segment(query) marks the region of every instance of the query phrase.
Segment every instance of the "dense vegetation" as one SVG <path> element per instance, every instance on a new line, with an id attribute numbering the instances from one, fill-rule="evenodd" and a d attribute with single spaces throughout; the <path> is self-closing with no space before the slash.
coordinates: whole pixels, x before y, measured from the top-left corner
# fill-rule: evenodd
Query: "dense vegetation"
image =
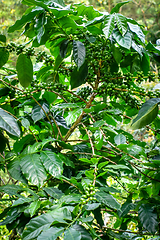
<path id="1" fill-rule="evenodd" d="M 134 20 L 119 13 L 121 6 L 129 2 L 118 3 L 109 13 L 96 10 L 91 6 L 80 4 L 65 5 L 62 0 L 51 1 L 23 0 L 22 3 L 29 6 L 24 15 L 9 28 L 9 33 L 19 30 L 23 31 L 24 44 L 18 44 L 14 41 L 8 43 L 5 34 L 0 34 L 0 80 L 1 84 L 0 93 L 0 182 L 1 206 L 3 210 L 0 216 L 0 226 L 5 226 L 10 232 L 9 239 L 40 240 L 73 239 L 71 240 L 114 239 L 159 239 L 160 233 L 160 179 L 159 118 L 158 114 L 160 101 L 159 94 L 159 73 L 152 71 L 150 62 L 160 61 L 160 39 L 156 40 L 156 44 L 147 41 L 145 37 L 147 33 L 145 28 Z M 16 59 L 15 70 L 7 65 L 13 55 Z M 149 143 L 144 137 L 150 135 L 153 142 Z M 153 85 L 153 89 L 145 88 L 149 83 Z"/>

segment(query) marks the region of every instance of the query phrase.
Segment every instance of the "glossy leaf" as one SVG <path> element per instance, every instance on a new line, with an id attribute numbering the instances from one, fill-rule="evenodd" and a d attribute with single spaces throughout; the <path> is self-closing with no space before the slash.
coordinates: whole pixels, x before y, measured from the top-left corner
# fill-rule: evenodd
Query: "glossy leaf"
<path id="1" fill-rule="evenodd" d="M 145 229 L 153 234 L 155 234 L 157 230 L 158 226 L 158 222 L 157 215 L 154 211 L 153 207 L 148 204 L 142 204 L 144 205 L 140 206 L 138 213 L 139 218 L 142 224 Z"/>
<path id="2" fill-rule="evenodd" d="M 77 231 L 81 233 L 81 240 L 92 240 L 92 237 L 91 236 L 85 228 L 81 225 L 76 224 L 72 226 L 74 227 L 73 228 L 77 230 Z"/>
<path id="3" fill-rule="evenodd" d="M 62 191 L 57 188 L 51 187 L 44 187 L 43 189 L 47 194 L 53 198 L 58 199 L 59 199 L 64 195 Z"/>
<path id="4" fill-rule="evenodd" d="M 45 230 L 50 227 L 50 226 L 54 220 L 54 219 L 51 214 L 47 213 L 42 215 L 41 215 L 35 218 L 31 219 L 31 221 L 27 224 L 22 236 L 24 240 L 30 240 L 36 238 L 41 232 L 41 231 Z"/>
<path id="5" fill-rule="evenodd" d="M 42 153 L 41 151 L 40 157 L 42 161 L 43 165 L 48 172 L 53 176 L 55 177 L 61 175 L 63 170 L 63 163 L 59 157 L 55 153 L 48 151 L 43 151 Z"/>
<path id="6" fill-rule="evenodd" d="M 20 137 L 21 132 L 19 127 L 15 118 L 1 108 L 0 109 L 0 128 L 1 128 L 10 134 L 17 137 Z"/>
<path id="7" fill-rule="evenodd" d="M 81 69 L 74 68 L 73 72 L 71 74 L 71 86 L 72 90 L 74 88 L 76 88 L 85 83 L 85 79 L 87 78 L 88 72 L 88 66 L 86 62 L 79 68 Z"/>
<path id="8" fill-rule="evenodd" d="M 86 53 L 84 44 L 82 42 L 73 40 L 73 56 L 74 60 L 77 65 L 78 69 L 84 64 L 85 60 Z"/>
<path id="9" fill-rule="evenodd" d="M 61 236 L 64 231 L 64 228 L 62 227 L 57 228 L 59 227 L 52 227 L 48 229 L 49 230 L 44 231 L 38 236 L 37 240 L 45 240 L 43 239 L 48 240 L 56 240 L 57 238 L 57 237 Z"/>
<path id="10" fill-rule="evenodd" d="M 66 55 L 68 46 L 69 40 L 65 40 L 61 43 L 60 50 L 60 54 L 61 58 L 64 58 Z"/>
<path id="11" fill-rule="evenodd" d="M 6 51 L 6 48 L 2 47 L 0 47 L 0 68 L 7 63 L 9 57 L 9 53 L 7 49 Z"/>
<path id="12" fill-rule="evenodd" d="M 117 209 L 120 209 L 120 205 L 113 196 L 102 191 L 100 191 L 96 193 L 96 197 L 97 201 L 98 201 L 102 203 L 111 208 L 119 210 Z"/>
<path id="13" fill-rule="evenodd" d="M 1 34 L 0 35 L 0 42 L 6 43 L 6 36 Z"/>
<path id="14" fill-rule="evenodd" d="M 115 136 L 114 139 L 115 143 L 118 145 L 122 144 L 126 144 L 126 138 L 123 134 L 119 134 Z"/>
<path id="15" fill-rule="evenodd" d="M 143 43 L 145 43 L 145 36 L 140 27 L 140 26 L 133 24 L 129 22 L 128 21 L 128 25 L 131 31 L 135 33 L 136 33 L 136 34 Z"/>
<path id="16" fill-rule="evenodd" d="M 20 165 L 20 160 L 19 158 L 15 158 L 15 159 L 9 162 L 8 166 L 8 170 L 12 177 L 17 180 L 25 183 L 26 185 L 27 183 L 27 181 L 22 172 Z"/>
<path id="17" fill-rule="evenodd" d="M 116 14 L 115 19 L 116 17 L 117 28 L 118 26 L 119 31 L 122 35 L 123 36 L 126 34 L 128 25 L 127 24 L 127 18 L 120 14 Z"/>
<path id="18" fill-rule="evenodd" d="M 39 44 L 40 44 L 42 36 L 44 35 L 45 31 L 44 25 L 45 21 L 45 16 L 43 13 L 39 15 L 37 21 L 36 19 L 35 29 L 37 33 L 37 40 Z"/>
<path id="19" fill-rule="evenodd" d="M 37 185 L 38 187 L 42 186 L 44 181 L 47 177 L 46 171 L 45 170 L 40 160 L 40 156 L 37 154 L 29 154 L 22 158 L 21 159 L 21 163 L 20 163 L 22 170 L 22 171 L 24 175 L 33 185 Z"/>
<path id="20" fill-rule="evenodd" d="M 129 3 L 131 1 L 123 1 L 125 2 L 121 2 L 117 4 L 116 5 L 114 8 L 113 7 L 110 13 L 112 14 L 113 13 L 118 13 L 120 9 L 120 7 L 124 5 L 125 4 Z"/>
<path id="21" fill-rule="evenodd" d="M 80 108 L 79 109 L 75 109 L 75 110 L 69 112 L 67 117 L 65 119 L 67 123 L 68 127 L 71 123 L 72 125 L 82 113 L 83 110 Z"/>
<path id="22" fill-rule="evenodd" d="M 153 98 L 144 103 L 139 111 L 139 112 L 136 118 L 134 118 L 131 125 L 132 129 L 138 129 L 144 127 L 152 122 L 156 117 L 158 113 L 158 105 L 160 101 L 160 98 Z"/>
<path id="23" fill-rule="evenodd" d="M 115 26 L 115 15 L 113 14 L 108 15 L 105 19 L 104 23 L 105 27 L 103 29 L 103 33 L 105 34 L 106 38 L 110 38 L 109 37 L 111 34 Z"/>
<path id="24" fill-rule="evenodd" d="M 33 78 L 33 67 L 31 59 L 24 54 L 22 52 L 18 57 L 16 64 L 16 67 L 18 75 L 18 79 L 23 87 L 25 88 L 29 86 Z"/>
<path id="25" fill-rule="evenodd" d="M 122 47 L 127 48 L 125 49 L 129 49 L 131 48 L 132 38 L 132 37 L 129 31 L 124 35 L 124 37 L 121 35 L 118 29 L 117 29 L 113 31 L 113 36 L 117 43 Z"/>
<path id="26" fill-rule="evenodd" d="M 40 208 L 41 202 L 40 200 L 35 200 L 37 201 L 32 202 L 28 208 L 28 210 L 30 214 L 31 217 L 33 217 L 37 210 Z"/>
<path id="27" fill-rule="evenodd" d="M 47 103 L 44 101 L 40 101 L 38 106 L 38 104 L 37 104 L 33 107 L 32 111 L 31 116 L 34 122 L 35 123 L 41 119 L 45 117 L 49 110 L 49 106 L 48 103 Z"/>
<path id="28" fill-rule="evenodd" d="M 81 233 L 72 227 L 71 227 L 65 231 L 64 234 L 64 240 L 69 240 L 67 239 L 74 240 L 80 240 L 81 238 Z"/>

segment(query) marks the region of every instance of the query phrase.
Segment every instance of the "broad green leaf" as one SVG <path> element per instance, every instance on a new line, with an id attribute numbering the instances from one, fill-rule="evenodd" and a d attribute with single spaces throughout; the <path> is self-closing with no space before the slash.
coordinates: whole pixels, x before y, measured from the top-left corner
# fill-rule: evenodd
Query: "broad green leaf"
<path id="1" fill-rule="evenodd" d="M 132 48 L 142 56 L 143 56 L 142 49 L 141 45 L 137 45 L 134 40 L 133 42 L 132 40 Z M 131 64 L 131 63 L 130 62 L 130 64 Z"/>
<path id="2" fill-rule="evenodd" d="M 65 40 L 61 43 L 60 50 L 60 54 L 61 58 L 65 58 L 67 51 L 69 40 Z"/>
<path id="3" fill-rule="evenodd" d="M 15 118 L 1 108 L 0 109 L 0 128 L 1 128 L 12 135 L 18 137 L 20 137 L 21 132 L 19 127 Z"/>
<path id="4" fill-rule="evenodd" d="M 115 136 L 114 139 L 115 143 L 118 145 L 122 144 L 126 144 L 126 138 L 123 134 L 119 134 Z"/>
<path id="5" fill-rule="evenodd" d="M 120 62 L 122 58 L 122 53 L 121 49 L 117 47 L 116 47 L 114 44 L 112 48 L 114 59 L 116 60 L 117 64 L 120 64 Z"/>
<path id="6" fill-rule="evenodd" d="M 84 207 L 87 211 L 91 211 L 94 210 L 100 206 L 100 203 L 93 203 L 89 204 L 89 203 L 84 206 Z"/>
<path id="7" fill-rule="evenodd" d="M 48 172 L 53 176 L 55 177 L 61 175 L 63 170 L 63 163 L 59 157 L 55 153 L 48 151 L 43 151 L 42 153 L 41 151 L 40 157 L 42 161 L 43 165 Z"/>
<path id="8" fill-rule="evenodd" d="M 16 64 L 16 68 L 18 75 L 18 79 L 23 87 L 25 88 L 29 86 L 33 78 L 33 67 L 31 59 L 24 54 L 22 52 L 18 57 Z"/>
<path id="9" fill-rule="evenodd" d="M 98 17 L 97 17 L 90 21 L 89 21 L 86 23 L 85 24 L 86 27 L 92 25 L 94 25 L 103 21 L 104 20 L 104 16 L 103 15 Z"/>
<path id="10" fill-rule="evenodd" d="M 140 109 L 138 114 L 136 118 L 134 118 L 131 125 L 132 129 L 138 129 L 143 127 L 151 123 L 156 117 L 158 113 L 158 105 L 160 101 L 160 98 L 154 98 L 150 99 L 142 105 L 141 109 Z"/>
<path id="11" fill-rule="evenodd" d="M 101 120 L 94 122 L 93 127 L 98 128 L 98 127 L 102 127 L 106 122 L 104 120 Z"/>
<path id="12" fill-rule="evenodd" d="M 57 228 L 59 227 L 51 227 L 51 228 L 47 230 L 42 232 L 43 233 L 39 235 L 37 239 L 38 240 L 45 240 L 43 239 L 48 240 L 56 240 L 57 238 L 57 237 L 61 236 L 64 231 L 64 228 L 62 227 Z"/>
<path id="13" fill-rule="evenodd" d="M 130 210 L 133 210 L 135 206 L 134 205 L 132 202 L 126 201 L 122 206 L 121 208 L 118 212 L 119 217 L 123 217 L 128 214 Z"/>
<path id="14" fill-rule="evenodd" d="M 74 60 L 77 65 L 78 69 L 84 64 L 85 60 L 86 53 L 85 51 L 85 47 L 83 43 L 82 42 L 73 40 L 73 56 Z"/>
<path id="15" fill-rule="evenodd" d="M 45 16 L 43 12 L 42 14 L 38 15 L 38 18 L 36 20 L 35 28 L 37 35 L 37 40 L 39 44 L 40 44 L 42 36 L 44 35 L 45 31 L 44 25 L 45 21 Z"/>
<path id="16" fill-rule="evenodd" d="M 5 47 L 0 47 L 0 68 L 7 63 L 9 56 L 9 54 L 8 49 L 7 51 Z"/>
<path id="17" fill-rule="evenodd" d="M 128 25 L 131 31 L 135 33 L 136 33 L 136 34 L 143 43 L 145 43 L 145 36 L 140 27 L 140 26 L 133 24 L 129 22 L 128 21 Z"/>
<path id="18" fill-rule="evenodd" d="M 14 25 L 10 27 L 9 26 L 8 32 L 11 32 L 9 33 L 16 31 L 14 30 L 18 30 L 22 28 L 26 23 L 31 21 L 38 13 L 42 12 L 42 10 L 35 10 L 25 15 L 23 15 L 21 19 L 16 21 Z"/>
<path id="19" fill-rule="evenodd" d="M 8 139 L 4 136 L 2 132 L 0 130 L 0 153 L 4 153 L 3 152 L 5 149 L 6 145 L 8 141 Z"/>
<path id="20" fill-rule="evenodd" d="M 72 90 L 74 88 L 76 88 L 80 86 L 85 83 L 85 79 L 87 78 L 88 72 L 88 66 L 86 62 L 80 67 L 80 68 L 79 70 L 76 66 L 74 69 L 71 74 L 71 79 L 70 81 Z"/>
<path id="21" fill-rule="evenodd" d="M 0 35 L 0 42 L 6 43 L 6 36 L 1 34 Z"/>
<path id="22" fill-rule="evenodd" d="M 23 118 L 21 121 L 22 126 L 26 128 L 27 129 L 29 129 L 30 125 L 30 123 L 28 119 L 27 118 Z"/>
<path id="23" fill-rule="evenodd" d="M 37 201 L 32 202 L 28 208 L 27 208 L 29 212 L 31 217 L 33 217 L 37 210 L 40 208 L 41 202 L 40 200 L 35 200 Z"/>
<path id="24" fill-rule="evenodd" d="M 102 203 L 111 208 L 119 210 L 121 206 L 120 205 L 117 201 L 112 195 L 108 194 L 103 191 L 98 191 L 95 196 L 96 196 L 97 202 L 98 200 L 101 204 Z"/>
<path id="25" fill-rule="evenodd" d="M 46 115 L 49 111 L 49 107 L 48 103 L 44 101 L 41 101 L 39 102 L 40 106 L 37 104 L 36 103 L 32 110 L 31 116 L 34 122 L 35 123 L 44 117 L 46 117 Z"/>
<path id="26" fill-rule="evenodd" d="M 43 98 L 47 100 L 46 101 L 50 104 L 54 102 L 57 98 L 57 95 L 55 93 L 48 91 L 45 90 L 44 95 L 43 93 Z"/>
<path id="27" fill-rule="evenodd" d="M 71 123 L 72 125 L 82 113 L 83 110 L 80 108 L 79 109 L 75 109 L 75 110 L 69 112 L 67 117 L 65 119 L 67 123 L 68 127 Z"/>
<path id="28" fill-rule="evenodd" d="M 16 185 L 12 184 L 8 185 L 0 186 L 0 191 L 6 193 L 8 193 L 6 194 L 13 196 L 11 195 L 16 195 L 17 197 L 17 192 L 21 191 L 19 192 L 23 191 L 23 187 L 21 186 Z"/>
<path id="29" fill-rule="evenodd" d="M 64 234 L 64 240 L 80 240 L 81 238 L 81 233 L 72 227 L 71 227 L 65 231 Z"/>
<path id="30" fill-rule="evenodd" d="M 115 17 L 116 17 L 116 20 L 117 26 L 119 30 L 123 37 L 124 37 L 125 33 L 126 35 L 128 25 L 127 24 L 127 18 L 122 15 L 117 13 Z"/>
<path id="31" fill-rule="evenodd" d="M 50 227 L 50 226 L 54 220 L 53 216 L 49 213 L 45 213 L 47 214 L 44 214 L 32 219 L 31 220 L 26 226 L 23 232 L 22 236 L 23 240 L 30 240 L 36 238 L 41 232 L 41 231 L 45 230 Z"/>
<path id="32" fill-rule="evenodd" d="M 124 5 L 125 4 L 129 3 L 131 1 L 126 1 L 118 3 L 115 7 L 113 7 L 110 13 L 110 14 L 114 13 L 118 13 L 120 9 L 120 7 Z"/>
<path id="33" fill-rule="evenodd" d="M 39 6 L 43 8 L 48 11 L 49 11 L 49 9 L 46 4 L 45 4 L 40 0 L 41 1 L 35 0 L 23 0 L 22 3 L 30 6 Z"/>
<path id="34" fill-rule="evenodd" d="M 20 165 L 20 159 L 18 158 L 13 159 L 12 161 L 10 161 L 8 165 L 7 165 L 9 173 L 10 173 L 13 178 L 26 184 L 27 184 L 27 181 L 22 172 Z"/>
<path id="35" fill-rule="evenodd" d="M 109 169 L 111 168 L 117 170 L 121 169 L 125 169 L 130 170 L 130 168 L 124 165 L 119 164 L 115 165 L 111 165 L 110 164 L 106 165 L 106 168 Z"/>
<path id="36" fill-rule="evenodd" d="M 139 218 L 144 228 L 148 231 L 153 234 L 155 234 L 158 228 L 158 224 L 159 224 L 158 220 L 157 215 L 154 211 L 153 207 L 148 204 L 144 204 L 140 206 L 138 213 Z"/>
<path id="37" fill-rule="evenodd" d="M 122 47 L 127 48 L 125 49 L 129 49 L 131 48 L 132 38 L 131 33 L 128 31 L 123 37 L 121 34 L 118 29 L 117 29 L 113 31 L 113 36 L 117 43 Z"/>
<path id="38" fill-rule="evenodd" d="M 22 171 L 24 175 L 33 185 L 37 185 L 38 187 L 42 186 L 44 181 L 46 180 L 47 176 L 46 172 L 40 160 L 40 156 L 37 154 L 29 154 L 21 158 L 21 163 L 20 163 L 22 170 Z"/>
<path id="39" fill-rule="evenodd" d="M 77 230 L 77 231 L 81 233 L 81 240 L 92 240 L 92 237 L 91 236 L 85 228 L 85 227 L 81 225 L 76 224 L 72 226 L 74 227 L 73 228 Z"/>
<path id="40" fill-rule="evenodd" d="M 7 216 L 6 219 L 1 222 L 0 221 L 0 226 L 10 224 L 15 220 L 21 215 L 21 213 L 15 209 L 16 210 L 12 210 L 14 211 L 10 214 L 12 215 Z"/>
<path id="41" fill-rule="evenodd" d="M 60 199 L 64 194 L 62 191 L 57 188 L 51 187 L 44 187 L 43 190 L 50 196 L 56 199 Z"/>

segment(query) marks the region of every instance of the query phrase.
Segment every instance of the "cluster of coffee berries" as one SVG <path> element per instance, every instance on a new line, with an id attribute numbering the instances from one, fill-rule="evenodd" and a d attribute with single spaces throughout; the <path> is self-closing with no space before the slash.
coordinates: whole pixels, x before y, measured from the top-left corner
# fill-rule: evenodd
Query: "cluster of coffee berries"
<path id="1" fill-rule="evenodd" d="M 36 62 L 43 62 L 44 60 L 44 63 L 48 66 L 52 66 L 54 64 L 54 60 L 52 56 L 50 55 L 46 55 L 48 54 L 44 51 L 39 51 L 36 57 Z"/>
<path id="2" fill-rule="evenodd" d="M 91 184 L 89 184 L 85 189 L 85 193 L 82 195 L 81 200 L 81 204 L 84 205 L 88 203 L 89 201 L 94 202 L 92 201 L 96 201 L 95 195 L 98 190 L 96 187 Z"/>

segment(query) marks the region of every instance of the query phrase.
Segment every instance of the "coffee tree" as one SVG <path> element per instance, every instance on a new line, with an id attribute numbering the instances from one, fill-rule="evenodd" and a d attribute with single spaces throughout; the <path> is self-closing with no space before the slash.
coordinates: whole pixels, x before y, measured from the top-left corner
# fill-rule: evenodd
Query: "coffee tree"
<path id="1" fill-rule="evenodd" d="M 25 43 L 17 46 L 14 42 L 7 43 L 5 35 L 0 35 L 0 65 L 1 69 L 0 108 L 0 167 L 5 176 L 5 180 L 1 175 L 1 203 L 6 203 L 3 211 L 0 215 L 0 226 L 5 225 L 11 233 L 10 239 L 43 240 L 70 239 L 74 240 L 111 239 L 159 239 L 160 227 L 159 223 L 160 217 L 160 172 L 159 125 L 160 121 L 158 116 L 159 92 L 159 83 L 153 89 L 147 90 L 144 86 L 150 82 L 158 82 L 160 76 L 150 70 L 150 59 L 155 58 L 159 61 L 160 48 L 145 40 L 146 30 L 134 20 L 119 14 L 120 7 L 128 2 L 119 3 L 109 13 L 96 11 L 92 6 L 86 6 L 82 4 L 65 5 L 62 0 L 51 1 L 23 0 L 22 3 L 29 6 L 22 18 L 9 28 L 9 32 L 20 30 L 26 38 Z M 149 130 L 152 135 L 152 143 L 148 144 L 144 139 L 134 138 L 134 129 L 144 129 L 147 137 Z M 11 70 L 7 64 L 10 53 L 17 55 L 16 68 Z M 106 220 L 106 215 L 109 214 L 109 221 Z"/>

